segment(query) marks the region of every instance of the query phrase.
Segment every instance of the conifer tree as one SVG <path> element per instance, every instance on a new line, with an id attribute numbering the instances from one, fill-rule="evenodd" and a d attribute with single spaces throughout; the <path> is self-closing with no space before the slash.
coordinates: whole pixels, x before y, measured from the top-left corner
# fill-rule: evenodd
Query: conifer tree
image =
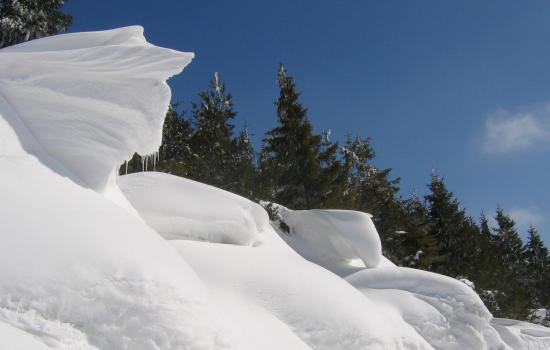
<path id="1" fill-rule="evenodd" d="M 424 204 L 414 192 L 411 197 L 403 202 L 406 213 L 403 234 L 403 239 L 399 242 L 400 251 L 398 255 L 405 257 L 399 261 L 400 265 L 412 267 L 427 270 L 433 270 L 433 264 L 440 262 L 443 258 L 439 255 L 441 249 L 439 242 L 429 234 L 433 225 L 429 219 L 428 210 Z"/>
<path id="2" fill-rule="evenodd" d="M 476 236 L 475 237 L 476 229 L 473 224 L 473 220 L 469 219 L 466 215 L 464 210 L 460 208 L 458 201 L 447 188 L 443 179 L 434 173 L 429 184 L 430 193 L 424 197 L 428 203 L 430 220 L 433 224 L 431 234 L 441 245 L 441 258 L 440 263 L 435 264 L 435 271 L 455 277 L 464 275 L 463 266 L 471 266 L 473 257 L 470 253 L 473 251 L 472 246 L 475 242 Z"/>
<path id="3" fill-rule="evenodd" d="M 548 293 L 550 286 L 550 257 L 549 252 L 542 241 L 538 232 L 535 227 L 530 227 L 528 234 L 528 240 L 524 248 L 524 257 L 526 265 L 526 280 L 535 308 L 544 308 L 550 311 L 550 293 Z"/>
<path id="4" fill-rule="evenodd" d="M 51 35 L 61 32 L 66 31 L 72 22 L 72 17 L 62 12 L 61 9 L 66 1 L 62 0 L 0 0 L 0 48 Z"/>
<path id="5" fill-rule="evenodd" d="M 525 269 L 524 260 L 525 253 L 522 241 L 515 227 L 515 223 L 501 208 L 497 208 L 496 217 L 497 226 L 494 230 L 495 247 L 498 255 L 501 268 L 499 272 L 499 277 L 496 283 L 498 290 L 502 292 L 497 295 L 497 303 L 500 309 L 498 316 L 519 319 L 524 319 L 528 316 L 533 305 L 524 274 Z"/>
<path id="6" fill-rule="evenodd" d="M 199 94 L 199 102 L 193 104 L 192 111 L 194 119 L 194 133 L 191 138 L 192 152 L 197 155 L 197 161 L 189 175 L 193 179 L 222 188 L 227 189 L 231 181 L 231 170 L 234 164 L 233 153 L 235 149 L 234 128 L 232 121 L 237 114 L 233 109 L 232 96 L 226 92 L 225 84 L 221 80 L 219 74 L 215 72 L 214 79 L 210 80 L 209 89 Z"/>
<path id="7" fill-rule="evenodd" d="M 194 131 L 190 121 L 186 119 L 183 112 L 178 113 L 176 109 L 177 105 L 171 105 L 168 111 L 164 122 L 163 131 L 163 139 L 162 144 L 159 150 L 159 162 L 157 166 L 157 170 L 179 176 L 188 177 L 191 171 L 196 168 L 197 156 L 192 152 L 191 145 L 191 139 Z"/>
<path id="8" fill-rule="evenodd" d="M 515 272 L 519 272 L 519 266 L 521 265 L 524 252 L 523 243 L 516 229 L 514 220 L 509 216 L 505 214 L 502 208 L 497 208 L 495 220 L 496 220 L 498 226 L 495 230 L 495 237 L 498 249 L 504 266 L 515 273 Z"/>
<path id="9" fill-rule="evenodd" d="M 487 216 L 482 212 L 480 220 L 480 230 L 478 242 L 475 251 L 474 270 L 471 277 L 481 298 L 490 311 L 496 314 L 498 311 L 498 306 L 495 299 L 495 290 L 497 287 L 497 281 L 502 267 L 495 244 Z"/>
<path id="10" fill-rule="evenodd" d="M 357 136 L 352 138 L 352 135 L 348 134 L 344 145 L 341 149 L 344 171 L 347 175 L 346 191 L 344 192 L 345 202 L 350 206 L 348 207 L 358 209 L 359 207 L 361 189 L 366 177 L 368 177 L 374 167 L 371 163 L 375 156 L 375 153 L 368 138 L 364 139 Z"/>
<path id="11" fill-rule="evenodd" d="M 250 135 L 246 124 L 235 141 L 234 161 L 231 179 L 228 190 L 243 196 L 247 198 L 256 200 L 259 199 L 256 187 L 256 183 L 258 180 L 258 174 L 257 169 L 254 163 L 255 157 L 255 153 Z"/>
<path id="12" fill-rule="evenodd" d="M 307 110 L 299 101 L 300 94 L 296 91 L 296 86 L 292 77 L 287 74 L 285 68 L 281 65 L 278 74 L 278 79 L 280 94 L 276 103 L 278 126 L 267 132 L 264 141 L 260 162 L 263 180 L 268 184 L 267 196 L 270 200 L 294 209 L 321 208 L 325 206 L 330 195 L 332 182 L 336 179 L 331 178 L 333 169 L 329 166 L 324 166 L 323 162 L 332 160 L 337 147 L 329 147 L 323 149 L 321 135 L 313 133 L 313 127 L 307 116 Z"/>
<path id="13" fill-rule="evenodd" d="M 321 138 L 320 152 L 318 157 L 322 170 L 322 175 L 319 187 L 322 189 L 328 189 L 319 192 L 320 199 L 319 202 L 326 208 L 345 208 L 347 204 L 343 193 L 346 191 L 348 176 L 344 166 L 338 156 L 339 143 L 330 140 L 330 130 L 327 130 L 322 133 Z"/>
<path id="14" fill-rule="evenodd" d="M 348 179 L 347 189 L 344 193 L 344 203 L 348 204 L 350 208 L 370 213 L 380 235 L 384 252 L 389 258 L 398 261 L 403 257 L 399 252 L 403 236 L 405 210 L 403 204 L 398 196 L 399 188 L 399 178 L 395 179 L 390 178 L 391 169 L 379 169 L 371 163 L 376 154 L 370 144 L 370 140 L 348 135 L 345 145 L 342 149 L 343 167 Z"/>

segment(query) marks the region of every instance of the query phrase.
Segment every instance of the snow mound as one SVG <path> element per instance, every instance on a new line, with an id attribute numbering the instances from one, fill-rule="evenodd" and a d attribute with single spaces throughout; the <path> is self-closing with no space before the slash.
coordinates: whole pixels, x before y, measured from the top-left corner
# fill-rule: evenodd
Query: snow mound
<path id="1" fill-rule="evenodd" d="M 468 285 L 449 277 L 429 272 L 400 267 L 383 268 L 364 270 L 347 277 L 345 279 L 371 299 L 395 308 L 402 316 L 405 321 L 410 324 L 436 349 L 496 349 L 505 347 L 498 335 L 490 325 L 491 315 L 475 292 Z"/>
<path id="2" fill-rule="evenodd" d="M 241 245 L 251 245 L 257 238 L 259 233 L 263 232 L 269 225 L 269 219 L 264 209 L 259 205 L 247 199 L 205 184 L 163 173 L 148 172 L 127 175 L 120 177 L 118 183 L 125 196 L 146 222 L 151 227 L 166 239 L 185 239 L 198 240 L 217 243 L 225 243 Z"/>
<path id="3" fill-rule="evenodd" d="M 17 120 L 11 118 L 7 120 L 17 132 L 21 144 L 25 151 L 39 157 L 44 164 L 76 182 L 96 190 L 101 190 L 105 188 L 116 166 L 131 158 L 135 152 L 145 155 L 156 152 L 161 143 L 163 122 L 171 94 L 165 80 L 181 71 L 193 58 L 193 54 L 157 47 L 147 43 L 143 35 L 143 28 L 136 26 L 100 32 L 66 34 L 32 41 L 0 50 L 0 94 L 16 115 Z"/>
<path id="4" fill-rule="evenodd" d="M 280 232 L 282 238 L 297 252 L 305 258 L 334 272 L 339 275 L 346 275 L 366 267 L 371 268 L 377 267 L 383 259 L 380 239 L 370 215 L 362 212 L 345 210 L 298 210 L 294 211 L 281 206 L 277 206 L 281 219 L 290 228 L 288 234 Z"/>

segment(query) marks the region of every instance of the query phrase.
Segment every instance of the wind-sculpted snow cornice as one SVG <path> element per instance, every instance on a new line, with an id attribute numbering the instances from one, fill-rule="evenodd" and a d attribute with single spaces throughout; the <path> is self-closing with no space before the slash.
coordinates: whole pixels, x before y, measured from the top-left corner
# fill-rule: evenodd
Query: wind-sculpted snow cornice
<path id="1" fill-rule="evenodd" d="M 135 26 L 105 31 L 67 34 L 35 40 L 0 50 L 0 94 L 16 114 L 8 121 L 18 135 L 24 149 L 58 172 L 61 165 L 75 181 L 97 190 L 103 189 L 117 165 L 128 159 L 136 152 L 144 155 L 156 152 L 161 143 L 163 122 L 171 96 L 166 80 L 181 71 L 193 59 L 194 55 L 152 45 L 145 40 L 142 27 Z M 36 142 L 28 142 L 29 133 Z"/>

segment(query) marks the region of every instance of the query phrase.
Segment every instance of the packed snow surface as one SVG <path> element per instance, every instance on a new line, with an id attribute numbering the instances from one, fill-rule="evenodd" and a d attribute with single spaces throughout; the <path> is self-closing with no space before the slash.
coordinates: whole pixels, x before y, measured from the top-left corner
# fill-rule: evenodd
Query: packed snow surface
<path id="1" fill-rule="evenodd" d="M 258 349 L 348 350 L 361 349 L 549 349 L 550 335 L 547 328 L 511 320 L 493 319 L 474 291 L 464 283 L 432 273 L 397 267 L 381 254 L 380 240 L 368 214 L 350 211 L 326 210 L 294 211 L 280 207 L 281 218 L 291 229 L 284 233 L 277 222 L 270 223 L 265 210 L 253 202 L 217 188 L 165 174 L 143 173 L 125 176 L 116 181 L 116 167 L 136 153 L 153 154 L 160 144 L 162 124 L 171 93 L 164 81 L 185 67 L 194 55 L 161 48 L 147 43 L 139 26 L 100 32 L 68 34 L 34 41 L 0 50 L 0 279 L 0 350 L 76 349 L 81 350 L 140 350 L 183 349 L 187 350 Z"/>

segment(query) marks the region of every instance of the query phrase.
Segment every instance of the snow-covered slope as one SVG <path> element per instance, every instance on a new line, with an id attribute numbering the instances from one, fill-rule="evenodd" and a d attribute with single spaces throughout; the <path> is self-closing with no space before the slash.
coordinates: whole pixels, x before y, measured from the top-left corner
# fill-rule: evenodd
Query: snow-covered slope
<path id="1" fill-rule="evenodd" d="M 115 168 L 134 153 L 153 154 L 160 144 L 161 126 L 171 93 L 164 81 L 188 64 L 193 55 L 148 45 L 139 26 L 101 32 L 71 34 L 37 40 L 0 51 L 0 350 L 80 349 L 100 350 L 313 349 L 547 349 L 550 336 L 546 329 L 522 322 L 493 319 L 473 291 L 459 281 L 429 273 L 396 267 L 381 255 L 380 240 L 368 214 L 348 211 L 292 211 L 281 207 L 281 215 L 292 231 L 288 234 L 278 231 L 277 223 L 269 224 L 265 210 L 249 200 L 203 184 L 165 174 L 143 173 L 121 177 L 116 183 Z"/>

